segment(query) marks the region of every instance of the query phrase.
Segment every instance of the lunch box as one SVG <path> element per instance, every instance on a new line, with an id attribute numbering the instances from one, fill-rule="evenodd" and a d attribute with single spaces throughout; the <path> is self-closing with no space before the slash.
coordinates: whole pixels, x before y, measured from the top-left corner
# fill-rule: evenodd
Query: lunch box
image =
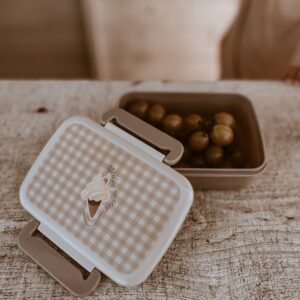
<path id="1" fill-rule="evenodd" d="M 158 92 L 132 92 L 122 96 L 116 106 L 125 109 L 130 102 L 134 100 L 146 100 L 150 103 L 159 103 L 165 106 L 169 113 L 178 113 L 182 115 L 186 115 L 190 113 L 203 113 L 211 115 L 224 111 L 232 114 L 235 118 L 238 125 L 236 134 L 239 140 L 239 143 L 246 158 L 246 165 L 242 168 L 175 168 L 178 172 L 187 177 L 195 189 L 239 189 L 244 187 L 264 171 L 266 164 L 265 149 L 261 132 L 253 106 L 248 98 L 239 94 L 215 93 L 192 93 Z"/>
<path id="2" fill-rule="evenodd" d="M 100 125 L 84 117 L 73 117 L 65 121 L 55 132 L 41 152 L 23 181 L 20 190 L 20 199 L 23 207 L 35 218 L 21 230 L 18 239 L 19 247 L 67 289 L 75 295 L 80 296 L 89 295 L 97 286 L 103 273 L 116 283 L 125 286 L 134 286 L 144 281 L 156 266 L 175 237 L 190 209 L 193 199 L 193 188 L 187 179 L 171 167 L 179 161 L 183 152 L 183 146 L 178 141 L 121 109 L 113 109 L 104 114 Z M 82 270 L 88 271 L 87 277 L 83 275 Z"/>

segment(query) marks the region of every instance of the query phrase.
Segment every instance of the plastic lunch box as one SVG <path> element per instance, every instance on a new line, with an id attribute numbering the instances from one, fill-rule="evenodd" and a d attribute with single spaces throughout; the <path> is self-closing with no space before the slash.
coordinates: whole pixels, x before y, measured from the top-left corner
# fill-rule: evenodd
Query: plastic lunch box
<path id="1" fill-rule="evenodd" d="M 246 164 L 245 168 L 233 168 L 229 169 L 213 168 L 181 168 L 175 169 L 189 179 L 195 189 L 239 189 L 249 184 L 254 179 L 264 171 L 266 163 L 265 149 L 261 132 L 254 109 L 249 99 L 242 95 L 238 94 L 212 93 L 192 93 L 146 92 L 132 92 L 122 96 L 116 107 L 125 108 L 130 101 L 137 99 L 142 99 L 152 102 L 161 103 L 167 108 L 168 112 L 176 112 L 184 115 L 190 113 L 195 113 L 195 112 L 212 114 L 221 111 L 225 111 L 233 114 L 238 124 L 236 134 L 246 158 Z"/>
<path id="2" fill-rule="evenodd" d="M 101 272 L 120 285 L 132 286 L 143 282 L 161 259 L 181 226 L 191 206 L 193 199 L 193 188 L 186 178 L 170 167 L 180 159 L 184 148 L 178 141 L 121 109 L 108 111 L 103 117 L 103 124 L 100 125 L 84 117 L 74 117 L 67 120 L 58 128 L 39 155 L 22 183 L 20 191 L 20 199 L 23 207 L 35 218 L 21 230 L 18 239 L 19 247 L 66 288 L 77 296 L 87 295 L 96 288 L 101 278 Z M 86 279 L 81 272 L 81 267 L 90 273 Z M 76 263 L 71 263 L 62 252 L 68 254 Z M 47 239 L 53 242 L 57 247 L 52 247 Z"/>

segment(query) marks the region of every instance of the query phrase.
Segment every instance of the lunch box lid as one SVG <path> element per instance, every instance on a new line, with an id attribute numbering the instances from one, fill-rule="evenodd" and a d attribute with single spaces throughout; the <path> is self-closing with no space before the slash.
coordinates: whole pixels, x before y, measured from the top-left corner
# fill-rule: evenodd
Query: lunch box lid
<path id="1" fill-rule="evenodd" d="M 103 115 L 103 126 L 85 117 L 73 117 L 65 121 L 55 132 L 41 152 L 23 181 L 20 191 L 20 199 L 23 207 L 38 221 L 20 235 L 19 246 L 74 294 L 86 294 L 96 287 L 96 278 L 86 291 L 76 292 L 76 285 L 80 285 L 80 276 L 72 281 L 72 274 L 65 274 L 68 268 L 61 267 L 68 261 L 61 262 L 45 245 L 35 244 L 36 240 L 28 242 L 36 228 L 89 272 L 93 272 L 99 283 L 100 275 L 94 270 L 99 270 L 120 285 L 131 286 L 141 283 L 147 278 L 167 250 L 183 222 L 192 204 L 193 198 L 193 189 L 188 180 L 169 166 L 176 163 L 181 157 L 183 150 L 182 146 L 178 141 L 121 109 L 114 109 Z M 45 258 L 36 250 L 43 247 Z"/>

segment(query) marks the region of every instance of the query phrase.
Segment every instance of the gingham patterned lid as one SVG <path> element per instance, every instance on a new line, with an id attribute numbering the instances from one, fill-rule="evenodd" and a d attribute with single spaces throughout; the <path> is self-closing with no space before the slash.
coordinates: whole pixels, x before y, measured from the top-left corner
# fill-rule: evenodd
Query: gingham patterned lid
<path id="1" fill-rule="evenodd" d="M 151 252 L 164 232 L 174 211 L 179 208 L 182 196 L 182 192 L 177 182 L 156 168 L 151 163 L 141 159 L 123 147 L 112 141 L 107 134 L 103 135 L 87 122 L 79 121 L 75 119 L 60 128 L 45 148 L 31 171 L 30 179 L 26 180 L 25 197 L 22 202 L 25 207 L 34 207 L 39 213 L 34 217 L 39 218 L 40 213 L 47 217 L 60 228 L 74 239 L 81 245 L 92 253 L 94 258 L 99 258 L 100 263 L 94 262 L 98 268 L 102 261 L 115 272 L 125 276 L 133 273 L 138 270 Z"/>

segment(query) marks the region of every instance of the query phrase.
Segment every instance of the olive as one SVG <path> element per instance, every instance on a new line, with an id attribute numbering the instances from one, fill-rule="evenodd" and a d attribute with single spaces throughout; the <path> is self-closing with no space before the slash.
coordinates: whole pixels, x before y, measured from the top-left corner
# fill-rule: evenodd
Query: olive
<path id="1" fill-rule="evenodd" d="M 148 117 L 150 122 L 151 123 L 155 125 L 159 125 L 162 121 L 166 114 L 166 110 L 165 110 L 164 106 L 163 106 L 159 104 L 155 104 L 151 106 L 148 113 Z"/>
<path id="2" fill-rule="evenodd" d="M 206 148 L 209 142 L 209 137 L 207 133 L 203 131 L 196 131 L 190 136 L 189 141 L 189 148 L 193 151 L 197 152 L 201 151 Z"/>
<path id="3" fill-rule="evenodd" d="M 224 157 L 222 163 L 219 165 L 217 166 L 220 168 L 233 168 L 233 166 L 229 158 L 229 156 L 228 158 L 224 152 Z"/>
<path id="4" fill-rule="evenodd" d="M 182 117 L 178 114 L 168 114 L 163 120 L 163 128 L 165 132 L 169 134 L 174 135 L 180 131 L 183 125 L 183 121 Z"/>
<path id="5" fill-rule="evenodd" d="M 197 168 L 204 168 L 206 167 L 206 163 L 203 155 L 199 154 L 198 155 L 194 155 L 191 159 L 190 162 L 192 166 L 192 167 Z"/>
<path id="6" fill-rule="evenodd" d="M 234 134 L 231 128 L 227 126 L 223 125 L 215 125 L 213 128 L 213 129 L 210 134 L 211 140 L 217 145 L 221 146 L 225 146 L 231 144 L 234 138 Z"/>
<path id="7" fill-rule="evenodd" d="M 184 147 L 184 151 L 182 156 L 181 161 L 185 161 L 185 162 L 189 161 L 190 157 L 191 157 L 191 153 L 189 149 L 185 146 Z"/>
<path id="8" fill-rule="evenodd" d="M 180 160 L 176 165 L 173 166 L 176 168 L 189 168 L 189 165 L 184 161 Z"/>
<path id="9" fill-rule="evenodd" d="M 235 149 L 230 156 L 230 161 L 234 167 L 238 168 L 243 167 L 243 166 L 245 163 L 244 155 L 243 154 L 239 149 Z"/>
<path id="10" fill-rule="evenodd" d="M 212 118 L 206 117 L 203 124 L 204 129 L 208 132 L 209 132 L 214 128 L 212 127 L 216 124 L 214 124 L 214 120 Z"/>
<path id="11" fill-rule="evenodd" d="M 235 120 L 233 116 L 229 113 L 225 112 L 220 112 L 216 114 L 215 114 L 214 118 L 215 120 L 215 124 L 218 125 L 225 125 L 231 128 L 232 130 L 235 126 Z"/>
<path id="12" fill-rule="evenodd" d="M 139 118 L 143 119 L 146 117 L 149 106 L 148 102 L 144 100 L 133 100 L 129 105 L 127 110 L 132 114 Z"/>
<path id="13" fill-rule="evenodd" d="M 203 121 L 202 117 L 198 114 L 193 113 L 188 115 L 187 115 L 184 120 L 184 123 L 185 127 L 188 131 L 192 131 L 198 129 L 200 129 L 203 122 Z"/>
<path id="14" fill-rule="evenodd" d="M 206 151 L 205 157 L 208 164 L 208 165 L 216 167 L 217 166 L 223 161 L 224 153 L 223 149 L 219 146 L 213 145 L 214 146 L 210 146 Z"/>

